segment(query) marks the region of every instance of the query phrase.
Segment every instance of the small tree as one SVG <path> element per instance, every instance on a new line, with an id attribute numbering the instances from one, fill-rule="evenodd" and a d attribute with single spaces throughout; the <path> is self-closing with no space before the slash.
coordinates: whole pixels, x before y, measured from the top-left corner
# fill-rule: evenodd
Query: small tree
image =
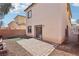
<path id="1" fill-rule="evenodd" d="M 1 11 L 4 15 L 8 13 L 12 5 L 10 4 L 12 3 L 0 3 L 0 13 Z"/>
<path id="2" fill-rule="evenodd" d="M 3 24 L 3 21 L 1 21 L 4 17 L 9 11 L 12 6 L 11 3 L 0 3 L 0 28 Z"/>

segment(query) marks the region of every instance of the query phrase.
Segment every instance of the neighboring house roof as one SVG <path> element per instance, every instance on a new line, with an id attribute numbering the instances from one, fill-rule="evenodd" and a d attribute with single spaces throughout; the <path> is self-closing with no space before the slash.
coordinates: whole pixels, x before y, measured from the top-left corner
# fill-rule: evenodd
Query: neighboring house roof
<path id="1" fill-rule="evenodd" d="M 11 21 L 8 25 L 13 24 L 11 23 L 15 23 L 15 21 Z"/>
<path id="2" fill-rule="evenodd" d="M 23 17 L 27 17 L 22 15 L 18 15 L 14 18 L 15 20 L 18 16 Z"/>

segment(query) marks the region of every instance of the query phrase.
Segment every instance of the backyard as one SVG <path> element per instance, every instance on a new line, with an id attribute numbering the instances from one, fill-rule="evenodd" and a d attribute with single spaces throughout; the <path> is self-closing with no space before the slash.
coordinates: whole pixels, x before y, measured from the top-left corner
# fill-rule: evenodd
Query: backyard
<path id="1" fill-rule="evenodd" d="M 20 45 L 15 41 L 21 40 L 21 38 L 15 38 L 13 39 L 7 39 L 3 41 L 7 44 L 6 45 L 8 50 L 8 52 L 7 56 L 30 56 L 31 54 L 27 51 Z M 74 48 L 70 47 L 74 45 L 70 44 L 68 45 L 67 43 L 66 45 L 64 44 L 61 45 L 59 45 L 59 46 L 55 48 L 55 50 L 50 53 L 49 56 L 70 56 L 79 55 L 79 53 L 76 51 L 78 51 L 78 47 L 72 47 Z M 77 46 L 77 45 L 76 44 L 76 46 Z M 76 48 L 76 49 L 75 50 L 75 48 Z M 37 52 L 38 52 L 38 51 L 37 50 Z"/>
<path id="2" fill-rule="evenodd" d="M 77 18 L 72 17 L 72 12 L 74 9 L 73 4 L 63 3 L 65 4 L 40 4 L 28 3 L 30 4 L 25 3 L 21 4 L 23 3 L 15 4 L 17 3 L 2 3 L 4 4 L 0 4 L 0 20 L 1 18 L 0 25 L 0 37 L 1 41 L 0 48 L 3 49 L 4 45 L 3 47 L 3 42 L 6 43 L 7 52 L 6 56 L 78 56 L 79 54 L 78 49 L 79 51 L 79 44 L 78 40 L 79 38 L 78 36 L 79 32 L 77 32 L 76 36 L 73 31 L 73 34 L 72 32 L 72 28 L 73 26 L 77 26 L 77 23 L 76 24 L 72 23 L 72 20 L 70 19 L 74 19 L 76 20 Z M 0 53 L 3 53 L 1 49 Z M 29 20 L 29 18 L 31 19 L 33 20 Z M 79 26 L 78 24 L 78 28 L 79 30 Z M 66 9 L 66 10 L 64 9 L 65 7 Z M 67 20 L 67 21 L 65 20 L 66 18 Z M 31 8 L 32 10 L 29 9 Z M 37 17 L 32 17 L 35 16 Z M 61 27 L 62 24 L 62 29 Z M 64 40 L 67 39 L 66 41 Z M 27 9 L 26 7 L 27 5 Z M 51 7 L 52 5 L 52 9 Z M 32 13 L 33 11 L 33 15 Z M 27 13 L 27 17 L 26 15 Z M 68 6 L 65 6 L 66 5 Z M 52 11 L 53 10 L 55 11 Z M 17 13 L 18 12 L 20 13 Z M 77 21 L 78 22 L 79 20 Z M 75 28 L 76 30 L 76 27 Z"/>

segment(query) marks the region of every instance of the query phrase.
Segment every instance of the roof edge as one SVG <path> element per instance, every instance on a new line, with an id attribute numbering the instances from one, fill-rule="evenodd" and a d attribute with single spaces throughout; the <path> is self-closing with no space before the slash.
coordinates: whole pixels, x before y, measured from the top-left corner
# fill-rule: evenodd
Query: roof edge
<path id="1" fill-rule="evenodd" d="M 18 15 L 13 19 L 16 19 L 16 17 L 21 16 L 21 17 L 25 17 L 27 16 Z"/>
<path id="2" fill-rule="evenodd" d="M 29 8 L 35 4 L 36 3 L 33 3 L 27 7 L 24 11 L 28 10 Z"/>

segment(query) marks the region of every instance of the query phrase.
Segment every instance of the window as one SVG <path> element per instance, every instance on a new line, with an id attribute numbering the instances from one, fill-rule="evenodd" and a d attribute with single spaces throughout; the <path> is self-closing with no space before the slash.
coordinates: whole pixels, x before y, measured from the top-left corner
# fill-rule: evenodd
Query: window
<path id="1" fill-rule="evenodd" d="M 28 33 L 31 33 L 32 31 L 32 26 L 28 26 Z"/>
<path id="2" fill-rule="evenodd" d="M 32 11 L 30 9 L 30 12 L 29 10 L 27 14 L 29 15 L 27 15 L 29 19 L 30 18 L 32 17 Z"/>

